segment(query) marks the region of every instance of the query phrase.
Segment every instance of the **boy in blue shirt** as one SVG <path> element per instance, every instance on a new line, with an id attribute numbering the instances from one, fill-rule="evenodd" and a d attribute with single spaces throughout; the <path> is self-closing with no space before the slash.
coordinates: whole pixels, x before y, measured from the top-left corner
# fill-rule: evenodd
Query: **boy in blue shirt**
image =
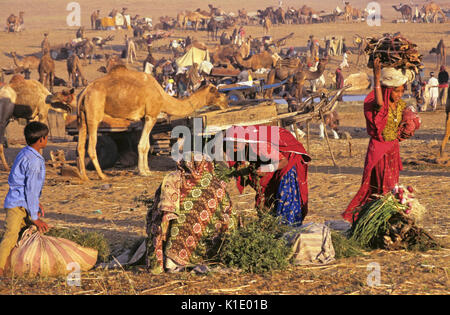
<path id="1" fill-rule="evenodd" d="M 44 211 L 39 201 L 45 179 L 45 160 L 39 152 L 46 147 L 48 138 L 49 129 L 45 124 L 38 122 L 31 122 L 25 127 L 24 132 L 25 138 L 28 145 L 20 151 L 15 160 L 10 172 L 8 180 L 9 190 L 4 203 L 4 207 L 6 211 L 6 223 L 4 236 L 0 244 L 0 276 L 2 276 L 7 259 L 17 242 L 21 229 L 31 224 L 35 224 L 41 234 L 47 232 L 50 227 L 38 217 L 44 216 Z"/>

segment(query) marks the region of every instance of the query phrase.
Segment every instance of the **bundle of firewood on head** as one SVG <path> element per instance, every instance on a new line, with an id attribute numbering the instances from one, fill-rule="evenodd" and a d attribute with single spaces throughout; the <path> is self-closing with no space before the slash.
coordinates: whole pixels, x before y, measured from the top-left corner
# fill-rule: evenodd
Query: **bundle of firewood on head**
<path id="1" fill-rule="evenodd" d="M 424 67 L 422 63 L 422 56 L 417 49 L 417 45 L 411 42 L 399 33 L 394 34 L 383 34 L 382 38 L 370 37 L 366 39 L 367 44 L 364 51 L 369 56 L 368 67 L 373 68 L 373 60 L 379 57 L 382 69 L 388 67 L 406 71 L 409 70 L 416 75 Z"/>

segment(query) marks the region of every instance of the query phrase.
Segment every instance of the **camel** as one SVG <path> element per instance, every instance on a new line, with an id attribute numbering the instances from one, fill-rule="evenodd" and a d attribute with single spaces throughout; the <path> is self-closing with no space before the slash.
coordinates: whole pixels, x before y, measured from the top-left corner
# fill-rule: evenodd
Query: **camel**
<path id="1" fill-rule="evenodd" d="M 5 170 L 10 170 L 4 156 L 4 152 L 3 145 L 5 140 L 4 135 L 5 129 L 12 118 L 24 118 L 28 120 L 37 120 L 47 124 L 48 111 L 51 109 L 60 112 L 70 112 L 75 105 L 74 100 L 73 90 L 64 90 L 53 95 L 39 82 L 35 80 L 26 80 L 20 75 L 14 75 L 9 84 L 0 88 L 0 158 Z"/>
<path id="2" fill-rule="evenodd" d="M 74 90 L 64 90 L 64 94 L 60 92 L 52 94 L 42 83 L 36 80 L 26 80 L 20 75 L 14 75 L 8 84 L 14 89 L 17 94 L 15 105 L 14 115 L 17 117 L 25 118 L 29 120 L 37 120 L 43 122 L 47 122 L 48 110 L 51 109 L 58 112 L 71 112 L 75 105 L 73 102 L 74 98 L 73 94 Z"/>
<path id="3" fill-rule="evenodd" d="M 282 23 L 280 24 L 285 24 L 286 22 L 286 14 L 284 10 L 280 7 L 278 7 L 274 12 L 275 20 L 277 24 Z"/>
<path id="4" fill-rule="evenodd" d="M 231 63 L 232 63 L 232 60 L 235 53 L 238 49 L 236 45 L 232 44 L 227 44 L 229 45 L 217 45 L 213 48 L 209 50 L 211 61 L 212 62 L 214 66 L 224 65 L 228 68 L 234 68 Z"/>
<path id="5" fill-rule="evenodd" d="M 212 40 L 216 41 L 218 37 L 217 34 L 218 36 L 219 23 L 212 17 L 208 23 L 207 26 L 207 37 L 209 41 L 210 35 Z"/>
<path id="6" fill-rule="evenodd" d="M 122 60 L 119 55 L 112 55 L 106 54 L 105 56 L 106 62 L 105 66 L 101 66 L 97 71 L 104 73 L 108 73 L 112 70 L 111 69 L 118 65 L 126 66 L 125 65 L 125 64 Z"/>
<path id="7" fill-rule="evenodd" d="M 194 31 L 197 31 L 200 24 L 205 20 L 209 20 L 210 17 L 202 14 L 198 12 L 192 12 L 185 15 L 183 21 L 183 27 L 186 31 L 189 22 L 190 22 Z"/>
<path id="8" fill-rule="evenodd" d="M 9 171 L 9 167 L 5 158 L 3 144 L 4 146 L 5 141 L 4 137 L 6 128 L 9 122 L 11 117 L 13 116 L 14 106 L 17 96 L 15 90 L 8 85 L 0 86 L 0 158 L 2 162 L 3 166 L 6 171 Z"/>
<path id="9" fill-rule="evenodd" d="M 269 17 L 265 17 L 263 21 L 263 25 L 264 35 L 266 35 L 270 33 L 270 28 L 271 30 L 272 24 L 271 19 Z"/>
<path id="10" fill-rule="evenodd" d="M 358 21 L 361 21 L 361 19 L 363 15 L 361 11 L 361 10 L 352 7 L 349 2 L 345 2 L 344 11 L 344 17 L 346 22 L 352 22 L 355 17 Z"/>
<path id="11" fill-rule="evenodd" d="M 249 18 L 245 9 L 238 9 L 238 17 L 240 21 L 240 24 L 248 25 L 249 23 Z"/>
<path id="12" fill-rule="evenodd" d="M 446 124 L 445 133 L 442 142 L 440 150 L 440 156 L 443 156 L 445 147 L 450 137 L 450 98 L 447 99 L 446 110 Z M 450 93 L 450 88 L 449 91 Z"/>
<path id="13" fill-rule="evenodd" d="M 437 23 L 437 19 L 439 14 L 442 16 L 444 23 L 446 20 L 446 16 L 445 14 L 439 6 L 433 2 L 431 2 L 426 4 L 425 4 L 422 9 L 425 15 L 424 16 L 425 21 L 428 23 L 428 16 L 431 15 L 433 20 L 433 23 Z"/>
<path id="14" fill-rule="evenodd" d="M 222 9 L 219 7 L 217 8 L 210 4 L 208 4 L 208 6 L 210 9 L 210 15 L 213 16 L 221 16 L 226 15 L 226 12 Z"/>
<path id="15" fill-rule="evenodd" d="M 71 82 L 71 86 L 76 88 L 79 87 L 79 79 L 81 79 L 81 83 L 84 87 L 85 86 L 87 85 L 87 81 L 83 75 L 81 69 L 81 64 L 79 58 L 76 54 L 72 54 L 67 60 L 67 68 L 69 80 Z"/>
<path id="16" fill-rule="evenodd" d="M 309 81 L 319 79 L 323 74 L 325 70 L 326 65 L 328 62 L 328 58 L 326 57 L 319 60 L 319 63 L 316 71 L 312 71 L 302 68 L 304 67 L 300 67 L 297 69 L 299 70 L 294 73 L 293 78 L 294 81 L 296 86 L 296 93 L 295 97 L 301 102 L 303 95 L 303 89 L 304 85 L 307 80 Z"/>
<path id="17" fill-rule="evenodd" d="M 14 63 L 17 68 L 23 69 L 24 72 L 31 72 L 31 70 L 37 70 L 39 66 L 40 60 L 38 57 L 34 56 L 26 56 L 24 57 L 20 60 L 18 59 L 15 51 L 14 51 L 9 54 L 13 57 L 13 59 Z"/>
<path id="18" fill-rule="evenodd" d="M 46 86 L 49 85 L 50 92 L 54 93 L 53 92 L 53 89 L 55 73 L 55 64 L 50 54 L 50 51 L 46 51 L 46 53 L 42 56 L 38 67 L 39 77 L 39 82 L 43 83 L 45 87 Z"/>
<path id="19" fill-rule="evenodd" d="M 436 55 L 436 69 L 440 69 L 439 68 L 441 65 L 446 66 L 446 48 L 443 39 L 441 39 L 438 44 L 437 47 L 433 47 L 429 52 L 429 54 L 435 53 Z"/>
<path id="20" fill-rule="evenodd" d="M 143 119 L 144 123 L 141 137 L 138 146 L 139 157 L 138 162 L 139 175 L 147 176 L 151 174 L 148 162 L 148 154 L 150 147 L 149 136 L 158 116 L 161 112 L 171 115 L 180 116 L 185 116 L 204 106 L 217 105 L 222 108 L 228 108 L 226 95 L 219 92 L 214 85 L 206 85 L 187 98 L 181 100 L 168 95 L 154 77 L 146 73 L 130 70 L 120 65 L 115 67 L 105 76 L 90 83 L 78 97 L 78 125 L 79 133 L 77 150 L 78 154 L 78 165 L 82 179 L 88 179 L 84 163 L 86 137 L 89 137 L 88 153 L 97 172 L 98 176 L 102 179 L 106 178 L 100 167 L 96 154 L 97 132 L 99 123 L 107 116 L 135 121 Z"/>
<path id="21" fill-rule="evenodd" d="M 13 14 L 10 14 L 6 20 L 6 27 L 8 32 L 16 32 L 18 21 L 18 17 Z"/>
<path id="22" fill-rule="evenodd" d="M 84 65 L 88 64 L 87 63 L 87 56 L 89 56 L 89 64 L 92 64 L 92 60 L 94 56 L 95 52 L 95 45 L 92 40 L 86 38 L 81 42 L 76 45 L 75 50 L 78 56 L 83 55 Z"/>
<path id="23" fill-rule="evenodd" d="M 268 51 L 264 51 L 260 53 L 253 55 L 247 59 L 243 59 L 240 52 L 235 52 L 234 57 L 239 67 L 246 69 L 250 69 L 256 71 L 262 68 L 266 68 L 270 69 L 276 65 L 278 59 Z"/>
<path id="24" fill-rule="evenodd" d="M 273 84 L 277 81 L 281 81 L 285 80 L 289 78 L 289 83 L 293 83 L 295 73 L 302 71 L 303 65 L 299 58 L 287 58 L 285 59 L 281 59 L 277 61 L 275 68 L 270 71 L 267 77 L 267 85 Z M 265 95 L 266 98 L 272 98 L 273 89 L 267 89 Z"/>
<path id="25" fill-rule="evenodd" d="M 24 21 L 23 17 L 25 12 L 21 11 L 18 16 L 17 16 L 13 14 L 9 15 L 6 21 L 6 27 L 8 32 L 20 32 L 23 28 Z"/>
<path id="26" fill-rule="evenodd" d="M 396 10 L 394 11 L 400 12 L 402 16 L 402 19 L 406 21 L 411 21 L 412 19 L 412 8 L 408 5 L 401 5 L 399 8 L 395 5 L 391 6 Z"/>

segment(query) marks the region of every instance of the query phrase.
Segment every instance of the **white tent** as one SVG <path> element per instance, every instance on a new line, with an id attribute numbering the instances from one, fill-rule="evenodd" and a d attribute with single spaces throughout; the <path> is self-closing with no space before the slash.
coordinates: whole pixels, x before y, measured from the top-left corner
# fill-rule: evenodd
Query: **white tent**
<path id="1" fill-rule="evenodd" d="M 209 53 L 208 50 L 203 50 L 195 47 L 191 47 L 184 55 L 176 59 L 176 63 L 179 69 L 180 68 L 192 66 L 195 62 L 199 65 L 204 61 L 210 61 Z"/>

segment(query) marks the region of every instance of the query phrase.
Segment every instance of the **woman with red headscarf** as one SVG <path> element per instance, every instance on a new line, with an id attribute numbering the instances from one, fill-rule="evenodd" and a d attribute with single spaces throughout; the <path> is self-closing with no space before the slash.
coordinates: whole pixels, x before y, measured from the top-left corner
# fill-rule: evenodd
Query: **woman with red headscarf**
<path id="1" fill-rule="evenodd" d="M 399 151 L 399 142 L 411 136 L 420 125 L 420 121 L 410 107 L 405 112 L 406 104 L 402 99 L 405 84 L 413 79 L 414 72 L 408 70 L 404 71 L 392 68 L 385 68 L 381 69 L 380 60 L 376 57 L 373 68 L 375 89 L 366 98 L 364 102 L 364 112 L 367 129 L 370 139 L 366 157 L 361 187 L 342 215 L 348 221 L 352 222 L 357 219 L 359 208 L 369 201 L 372 194 L 384 194 L 392 190 L 399 181 L 399 172 L 402 168 Z"/>
<path id="2" fill-rule="evenodd" d="M 238 169 L 243 165 L 253 164 L 257 170 L 257 175 L 249 174 L 250 185 L 256 190 L 256 204 L 260 209 L 263 205 L 268 208 L 275 206 L 276 215 L 281 217 L 283 223 L 300 226 L 308 211 L 307 164 L 311 159 L 301 143 L 288 131 L 276 126 L 253 125 L 244 127 L 234 126 L 227 130 L 225 140 L 229 143 L 234 143 L 234 148 L 227 147 L 226 151 L 228 164 Z M 237 180 L 238 189 L 242 192 L 245 184 L 239 176 Z"/>

